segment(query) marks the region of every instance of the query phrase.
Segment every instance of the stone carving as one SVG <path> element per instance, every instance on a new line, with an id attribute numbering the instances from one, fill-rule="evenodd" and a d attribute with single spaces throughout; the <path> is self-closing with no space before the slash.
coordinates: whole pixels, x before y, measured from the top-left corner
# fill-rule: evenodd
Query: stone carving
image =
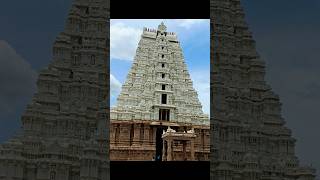
<path id="1" fill-rule="evenodd" d="M 34 180 L 43 179 L 50 180 L 97 179 L 109 179 L 108 140 L 109 133 L 107 127 L 108 108 L 106 104 L 108 100 L 107 93 L 107 75 L 106 71 L 108 50 L 106 46 L 108 42 L 109 6 L 107 0 L 74 0 L 63 32 L 59 34 L 53 46 L 53 59 L 49 66 L 40 72 L 37 84 L 38 90 L 22 117 L 22 132 L 0 145 L 0 179 Z"/>
<path id="2" fill-rule="evenodd" d="M 294 151 L 296 140 L 292 137 L 291 130 L 284 126 L 285 122 L 281 115 L 281 104 L 278 97 L 264 80 L 265 70 L 265 64 L 260 58 L 256 50 L 254 41 L 245 21 L 244 14 L 240 4 L 240 0 L 211 0 L 211 24 L 212 30 L 211 37 L 212 41 L 211 54 L 212 59 L 211 68 L 211 89 L 212 105 L 211 110 L 212 114 L 211 118 L 211 179 L 222 179 L 253 180 L 264 179 L 309 180 L 314 179 L 315 175 L 315 170 L 307 167 L 301 167 Z"/>
<path id="3" fill-rule="evenodd" d="M 195 132 L 193 127 L 191 130 L 187 131 L 187 133 L 194 133 Z"/>
<path id="4" fill-rule="evenodd" d="M 160 22 L 162 23 L 158 26 L 158 30 L 161 32 L 165 32 L 167 29 L 163 22 Z"/>
<path id="5" fill-rule="evenodd" d="M 166 132 L 168 133 L 172 133 L 177 132 L 169 127 L 171 126 L 169 126 Z"/>

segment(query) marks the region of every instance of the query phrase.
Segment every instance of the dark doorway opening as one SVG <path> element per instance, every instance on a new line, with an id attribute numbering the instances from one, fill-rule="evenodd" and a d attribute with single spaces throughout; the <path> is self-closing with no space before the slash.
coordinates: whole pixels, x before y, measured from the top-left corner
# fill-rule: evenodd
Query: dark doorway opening
<path id="1" fill-rule="evenodd" d="M 130 145 L 131 147 L 133 143 L 134 131 L 134 124 L 132 124 L 130 130 L 130 139 L 129 143 L 130 141 Z"/>
<path id="2" fill-rule="evenodd" d="M 170 110 L 168 109 L 159 109 L 159 120 L 164 121 L 170 121 Z"/>
<path id="3" fill-rule="evenodd" d="M 161 126 L 157 128 L 156 133 L 156 152 L 155 161 L 162 161 L 162 156 L 163 144 L 162 135 L 164 128 Z"/>
<path id="4" fill-rule="evenodd" d="M 167 104 L 167 94 L 162 94 L 161 97 L 161 103 L 163 104 Z"/>

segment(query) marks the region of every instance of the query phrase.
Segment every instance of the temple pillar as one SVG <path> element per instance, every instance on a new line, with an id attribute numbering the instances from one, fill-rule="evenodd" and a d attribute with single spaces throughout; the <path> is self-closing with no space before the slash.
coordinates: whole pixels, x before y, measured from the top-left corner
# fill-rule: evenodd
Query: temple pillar
<path id="1" fill-rule="evenodd" d="M 167 141 L 168 146 L 167 147 L 168 151 L 167 149 L 167 161 L 172 161 L 172 141 L 173 140 L 169 139 Z"/>
<path id="2" fill-rule="evenodd" d="M 129 145 L 130 137 L 130 128 L 129 124 L 120 124 L 119 139 L 119 145 Z"/>
<path id="3" fill-rule="evenodd" d="M 163 144 L 162 157 L 162 161 L 166 161 L 167 160 L 166 153 L 167 150 L 165 145 L 166 141 L 167 140 L 163 140 Z"/>
<path id="4" fill-rule="evenodd" d="M 141 125 L 139 124 L 134 124 L 134 132 L 133 141 L 133 145 L 140 145 L 140 135 Z"/>
<path id="5" fill-rule="evenodd" d="M 183 159 L 184 161 L 187 160 L 186 151 L 186 141 L 183 141 Z"/>
<path id="6" fill-rule="evenodd" d="M 152 134 L 153 132 L 152 137 L 153 135 L 152 142 L 153 144 L 151 145 L 155 145 L 156 143 L 156 138 L 157 128 L 154 126 L 150 127 L 154 129 L 153 130 Z"/>
<path id="7" fill-rule="evenodd" d="M 150 136 L 149 131 L 150 133 L 150 125 L 146 124 L 144 126 L 144 143 L 145 141 L 148 145 L 151 144 L 149 136 Z"/>
<path id="8" fill-rule="evenodd" d="M 194 139 L 192 139 L 190 143 L 191 147 L 190 146 L 191 152 L 190 150 L 191 156 L 191 160 L 195 160 L 195 156 L 194 147 Z"/>

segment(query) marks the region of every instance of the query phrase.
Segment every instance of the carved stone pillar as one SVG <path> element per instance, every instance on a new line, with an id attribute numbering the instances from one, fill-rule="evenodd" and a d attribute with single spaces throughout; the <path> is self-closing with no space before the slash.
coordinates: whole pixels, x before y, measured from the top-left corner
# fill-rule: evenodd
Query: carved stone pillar
<path id="1" fill-rule="evenodd" d="M 129 140 L 130 134 L 129 129 L 127 124 L 120 124 L 119 139 L 119 145 L 129 145 Z"/>
<path id="2" fill-rule="evenodd" d="M 147 124 L 145 124 L 144 127 L 145 128 L 144 131 L 144 139 L 145 143 L 149 145 L 151 142 L 150 141 L 149 134 L 150 130 L 150 126 Z"/>
<path id="3" fill-rule="evenodd" d="M 172 141 L 173 140 L 169 139 L 167 141 L 168 146 L 167 147 L 168 151 L 167 152 L 167 161 L 172 161 Z"/>
<path id="4" fill-rule="evenodd" d="M 194 139 L 192 139 L 190 143 L 191 147 L 190 150 L 191 148 L 191 160 L 195 160 L 194 153 L 195 153 L 194 150 Z"/>
<path id="5" fill-rule="evenodd" d="M 183 159 L 184 161 L 187 160 L 186 149 L 186 141 L 182 141 L 183 147 Z"/>
<path id="6" fill-rule="evenodd" d="M 133 145 L 139 145 L 140 143 L 140 135 L 141 125 L 139 124 L 134 124 L 134 132 Z"/>
<path id="7" fill-rule="evenodd" d="M 150 127 L 153 128 L 153 137 L 152 142 L 155 143 L 151 145 L 155 145 L 156 141 L 156 136 L 157 128 L 153 126 L 154 127 Z"/>
<path id="8" fill-rule="evenodd" d="M 167 159 L 166 155 L 167 151 L 166 153 L 167 149 L 166 147 L 165 143 L 166 145 L 166 140 L 163 140 L 163 144 L 162 157 L 162 161 L 166 161 Z"/>

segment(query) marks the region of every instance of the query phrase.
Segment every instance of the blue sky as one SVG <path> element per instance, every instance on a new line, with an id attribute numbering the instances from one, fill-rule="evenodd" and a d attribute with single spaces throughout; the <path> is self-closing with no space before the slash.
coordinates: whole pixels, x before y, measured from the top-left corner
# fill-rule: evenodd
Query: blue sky
<path id="1" fill-rule="evenodd" d="M 187 64 L 188 70 L 193 81 L 193 86 L 198 91 L 199 99 L 203 107 L 203 111 L 208 115 L 210 111 L 210 20 L 189 19 L 163 20 L 159 19 L 155 20 L 122 20 L 116 19 L 111 21 L 110 38 L 110 50 L 111 64 L 110 68 L 111 72 L 110 82 L 111 88 L 111 106 L 115 105 L 117 97 L 120 91 L 121 86 L 125 81 L 133 60 L 138 43 L 144 27 L 155 29 L 157 29 L 158 25 L 163 21 L 167 27 L 167 31 L 176 33 L 180 42 L 183 52 L 185 61 Z"/>

